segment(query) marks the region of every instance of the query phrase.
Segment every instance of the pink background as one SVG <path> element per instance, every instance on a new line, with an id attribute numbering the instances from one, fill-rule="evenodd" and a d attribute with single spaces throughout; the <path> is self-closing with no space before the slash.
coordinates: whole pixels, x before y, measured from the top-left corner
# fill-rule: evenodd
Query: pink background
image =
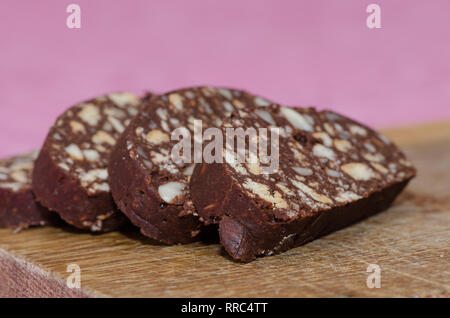
<path id="1" fill-rule="evenodd" d="M 120 1 L 104 0 L 41 1 L 2 0 L 0 4 L 0 157 L 40 146 L 53 120 L 68 107 L 84 99 L 103 93 L 120 90 L 161 92 L 190 85 L 222 85 L 246 89 L 278 102 L 293 105 L 315 105 L 336 110 L 375 127 L 382 127 L 420 122 L 450 119 L 450 1 L 398 0 L 287 1 L 239 0 Z M 382 8 L 382 29 L 369 30 L 366 26 L 366 6 L 374 1 Z M 80 4 L 82 11 L 82 28 L 78 30 L 66 28 L 66 6 L 71 3 Z"/>

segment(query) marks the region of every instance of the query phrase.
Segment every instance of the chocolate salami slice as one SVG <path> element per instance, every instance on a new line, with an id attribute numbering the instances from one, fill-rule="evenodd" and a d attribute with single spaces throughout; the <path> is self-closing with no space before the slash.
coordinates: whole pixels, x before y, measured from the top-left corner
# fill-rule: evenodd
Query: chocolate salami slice
<path id="1" fill-rule="evenodd" d="M 58 118 L 49 133 L 35 163 L 32 185 L 36 198 L 42 205 L 59 214 L 63 220 L 80 229 L 86 229 L 94 232 L 114 230 L 127 220 L 117 209 L 112 198 L 108 181 L 108 173 L 107 169 L 111 150 L 130 121 L 137 114 L 141 99 L 130 93 L 112 93 L 79 104 L 69 109 Z"/>
<path id="2" fill-rule="evenodd" d="M 7 228 L 11 228 L 16 231 L 33 226 L 47 224 L 50 219 L 50 212 L 35 202 L 34 196 L 31 190 L 31 177 L 34 161 L 37 158 L 38 150 L 27 154 L 0 160 L 0 227 Z"/>
<path id="3" fill-rule="evenodd" d="M 223 119 L 234 111 L 245 108 L 253 109 L 259 105 L 269 105 L 268 101 L 241 91 L 230 89 L 206 87 L 197 87 L 171 92 L 160 96 L 145 104 L 137 117 L 133 120 L 120 139 L 111 156 L 111 163 L 109 167 L 111 190 L 116 204 L 141 231 L 144 235 L 168 244 L 189 242 L 198 238 L 202 227 L 189 194 L 189 180 L 194 167 L 194 153 L 189 160 L 183 151 L 179 151 L 184 159 L 175 158 L 172 153 L 184 136 L 190 142 L 189 151 L 194 150 L 194 143 L 202 143 L 201 137 L 194 140 L 195 123 L 204 129 L 221 125 Z M 172 131 L 180 137 L 172 140 Z"/>
<path id="4" fill-rule="evenodd" d="M 270 169 L 262 164 L 261 153 L 256 152 L 252 161 L 237 160 L 238 149 L 234 146 L 225 147 L 222 154 L 224 163 L 203 163 L 196 166 L 190 182 L 191 196 L 201 220 L 206 224 L 218 223 L 221 242 L 227 252 L 236 260 L 248 262 L 259 256 L 271 255 L 308 242 L 316 238 L 351 224 L 387 208 L 415 174 L 415 170 L 398 148 L 384 136 L 350 119 L 330 111 L 319 112 L 312 108 L 302 109 L 270 106 L 255 112 L 241 111 L 223 124 L 222 131 L 226 136 L 226 129 L 240 127 L 244 130 L 274 127 L 280 128 L 278 139 L 267 132 L 266 136 L 262 133 L 252 138 L 258 142 L 266 141 L 269 145 L 274 145 L 273 152 L 277 170 Z M 246 146 L 250 147 L 249 137 Z"/>

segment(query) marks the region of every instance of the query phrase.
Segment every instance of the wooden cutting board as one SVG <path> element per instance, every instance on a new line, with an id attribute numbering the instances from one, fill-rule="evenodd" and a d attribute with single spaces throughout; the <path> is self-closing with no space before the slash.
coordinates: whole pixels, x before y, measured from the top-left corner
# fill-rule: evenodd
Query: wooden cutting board
<path id="1" fill-rule="evenodd" d="M 362 222 L 277 256 L 262 258 L 248 264 L 232 262 L 217 243 L 198 243 L 180 246 L 163 246 L 143 237 L 134 229 L 99 235 L 78 232 L 67 226 L 58 227 L 34 228 L 15 234 L 8 230 L 0 230 L 0 296 L 54 296 L 175 297 L 362 297 L 370 296 L 397 297 L 450 297 L 450 122 L 391 130 L 384 132 L 403 149 L 418 169 L 418 175 L 389 210 Z M 70 274 L 66 268 L 71 264 L 77 264 L 81 270 L 81 289 L 70 289 L 65 282 Z M 366 283 L 369 273 L 365 272 L 370 263 L 380 266 L 381 288 L 368 288 Z"/>

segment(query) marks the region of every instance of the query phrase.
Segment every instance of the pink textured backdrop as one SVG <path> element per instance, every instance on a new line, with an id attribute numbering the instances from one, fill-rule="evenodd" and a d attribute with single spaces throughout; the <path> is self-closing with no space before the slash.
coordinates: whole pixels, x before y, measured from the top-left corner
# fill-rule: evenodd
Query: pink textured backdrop
<path id="1" fill-rule="evenodd" d="M 68 107 L 84 99 L 106 92 L 128 90 L 140 93 L 147 89 L 159 92 L 191 85 L 222 85 L 242 88 L 282 103 L 294 105 L 315 105 L 333 109 L 376 127 L 381 127 L 450 118 L 450 1 L 396 0 L 295 1 L 231 0 L 224 1 L 204 0 L 155 1 L 111 0 L 34 1 L 2 0 L 0 4 L 0 157 L 40 146 L 53 120 Z M 382 10 L 382 29 L 371 30 L 366 27 L 366 7 L 371 2 L 378 3 Z M 66 27 L 66 6 L 71 3 L 80 4 L 82 11 L 82 28 L 74 31 Z"/>

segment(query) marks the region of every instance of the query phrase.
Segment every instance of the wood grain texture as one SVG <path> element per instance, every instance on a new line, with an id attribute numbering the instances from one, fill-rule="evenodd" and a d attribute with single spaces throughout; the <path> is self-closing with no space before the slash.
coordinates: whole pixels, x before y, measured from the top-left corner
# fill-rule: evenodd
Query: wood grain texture
<path id="1" fill-rule="evenodd" d="M 291 297 L 450 297 L 450 291 L 450 168 L 450 123 L 436 124 L 391 130 L 384 132 L 402 147 L 418 169 L 418 175 L 389 210 L 357 224 L 277 256 L 262 258 L 248 264 L 237 263 L 230 260 L 217 243 L 198 243 L 174 246 L 163 246 L 143 237 L 134 229 L 98 235 L 79 232 L 67 226 L 29 229 L 16 235 L 7 230 L 0 230 L 0 296 L 57 297 Z M 69 264 L 78 264 L 81 268 L 81 290 L 68 289 L 65 282 L 69 274 L 66 270 Z M 381 289 L 369 289 L 366 285 L 367 274 L 366 269 L 369 264 L 378 264 L 381 268 Z"/>

